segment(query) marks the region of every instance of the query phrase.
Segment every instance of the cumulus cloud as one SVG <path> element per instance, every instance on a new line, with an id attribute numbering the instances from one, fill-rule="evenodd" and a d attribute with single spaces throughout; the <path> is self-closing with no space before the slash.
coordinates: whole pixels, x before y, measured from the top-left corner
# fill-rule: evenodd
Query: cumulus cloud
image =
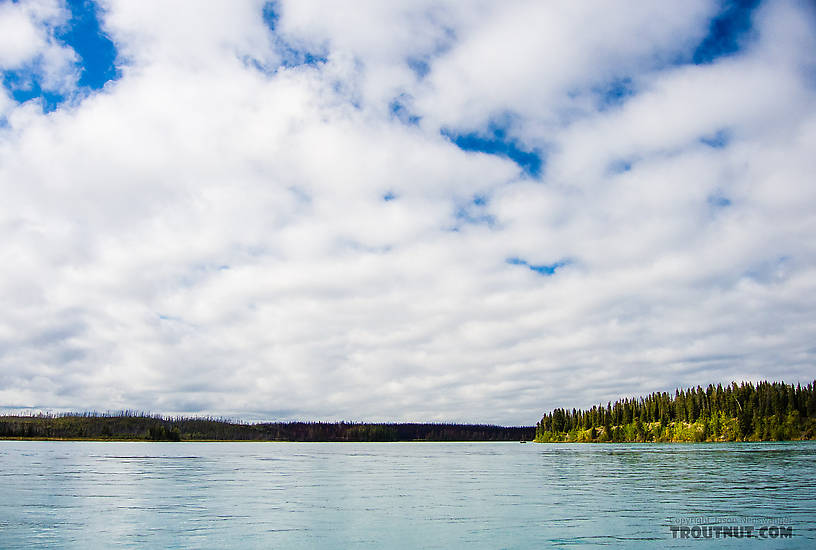
<path id="1" fill-rule="evenodd" d="M 0 69 L 3 73 L 6 89 L 4 95 L 11 91 L 20 91 L 24 93 L 34 86 L 40 86 L 46 90 L 63 93 L 67 92 L 75 86 L 76 78 L 74 63 L 76 57 L 74 51 L 55 38 L 53 31 L 67 21 L 67 11 L 55 0 L 29 0 L 17 2 L 5 2 L 0 5 Z M 0 101 L 0 117 L 7 111 L 8 106 Z"/>
<path id="2" fill-rule="evenodd" d="M 441 420 L 530 424 L 552 406 L 584 406 L 629 394 L 714 382 L 767 378 L 808 381 L 813 367 L 816 195 L 812 181 L 816 140 L 813 9 L 805 2 L 768 2 L 749 12 L 732 49 L 711 50 L 698 65 L 694 53 L 710 41 L 720 4 L 700 0 L 666 10 L 647 1 L 555 7 L 532 2 L 361 2 L 343 12 L 332 2 L 105 2 L 90 6 L 115 47 L 120 78 L 50 111 L 15 95 L 8 77 L 0 101 L 0 225 L 1 229 L 0 406 L 7 409 L 140 409 L 169 413 L 220 414 L 252 419 Z M 7 72 L 56 51 L 71 69 L 80 57 L 58 36 L 69 15 L 59 3 L 0 3 L 0 68 Z M 535 155 L 541 169 L 530 170 L 523 155 Z"/>

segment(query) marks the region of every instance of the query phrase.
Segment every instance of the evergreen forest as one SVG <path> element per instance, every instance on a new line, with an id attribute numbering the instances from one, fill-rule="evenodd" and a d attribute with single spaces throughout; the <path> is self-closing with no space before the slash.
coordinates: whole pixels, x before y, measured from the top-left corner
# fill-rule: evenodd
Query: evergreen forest
<path id="1" fill-rule="evenodd" d="M 694 442 L 717 441 L 770 441 L 812 439 L 816 438 L 816 381 L 806 386 L 764 381 L 755 385 L 748 382 L 676 390 L 673 395 L 666 392 L 656 392 L 643 397 L 627 398 L 595 406 L 587 410 L 558 408 L 544 415 L 536 427 L 536 442 Z"/>
<path id="2" fill-rule="evenodd" d="M 29 416 L 0 416 L 0 439 L 69 439 L 171 441 L 357 441 L 507 441 L 530 440 L 534 437 L 534 427 L 506 427 L 491 425 L 477 425 L 434 423 L 361 423 L 337 422 L 284 422 L 251 424 L 213 418 L 177 417 L 166 417 L 139 412 L 122 411 L 115 413 L 88 413 L 44 414 Z"/>

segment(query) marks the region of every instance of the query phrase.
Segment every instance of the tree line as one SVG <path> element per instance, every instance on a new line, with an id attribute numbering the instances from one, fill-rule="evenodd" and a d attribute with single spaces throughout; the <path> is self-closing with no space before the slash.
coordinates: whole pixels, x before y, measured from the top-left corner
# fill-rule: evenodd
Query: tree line
<path id="1" fill-rule="evenodd" d="M 352 441 L 356 442 L 377 441 L 503 441 L 532 440 L 535 434 L 535 427 L 511 427 L 441 423 L 364 423 L 342 422 L 294 422 L 250 424 L 208 417 L 169 417 L 124 411 L 115 414 L 76 413 L 56 414 L 42 414 L 34 416 L 0 416 L 0 438 L 27 439 L 90 439 L 113 440 L 178 441 L 230 440 L 235 441 Z"/>
<path id="2" fill-rule="evenodd" d="M 674 390 L 674 395 L 664 392 L 655 392 L 643 397 L 625 398 L 606 405 L 600 404 L 587 410 L 558 408 L 544 415 L 536 427 L 536 441 L 543 442 L 573 441 L 578 442 L 714 441 L 753 441 L 811 439 L 816 438 L 816 381 L 806 386 L 764 381 L 755 385 L 749 382 Z"/>

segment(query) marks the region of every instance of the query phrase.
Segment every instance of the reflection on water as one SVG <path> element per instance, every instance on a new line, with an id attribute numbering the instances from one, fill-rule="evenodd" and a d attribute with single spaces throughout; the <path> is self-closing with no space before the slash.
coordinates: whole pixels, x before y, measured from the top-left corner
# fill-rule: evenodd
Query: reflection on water
<path id="1" fill-rule="evenodd" d="M 672 538 L 670 526 L 705 518 L 726 518 L 760 527 L 762 518 L 781 518 L 794 528 L 792 539 L 720 539 L 718 546 L 778 548 L 816 548 L 816 446 L 815 442 L 746 444 L 522 445 L 511 443 L 144 443 L 4 441 L 0 443 L 0 548 L 110 548 L 421 548 L 642 547 L 684 547 L 714 544 L 700 540 Z"/>

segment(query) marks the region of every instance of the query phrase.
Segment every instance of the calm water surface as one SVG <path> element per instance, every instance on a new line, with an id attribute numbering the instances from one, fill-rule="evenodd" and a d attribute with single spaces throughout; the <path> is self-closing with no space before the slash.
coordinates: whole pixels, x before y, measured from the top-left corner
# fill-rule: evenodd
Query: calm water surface
<path id="1" fill-rule="evenodd" d="M 743 444 L 573 445 L 498 443 L 147 443 L 0 441 L 0 548 L 594 548 L 722 547 L 743 548 L 816 548 L 816 442 Z M 692 525 L 701 520 L 729 525 L 792 526 L 792 539 L 673 539 L 670 526 Z"/>

